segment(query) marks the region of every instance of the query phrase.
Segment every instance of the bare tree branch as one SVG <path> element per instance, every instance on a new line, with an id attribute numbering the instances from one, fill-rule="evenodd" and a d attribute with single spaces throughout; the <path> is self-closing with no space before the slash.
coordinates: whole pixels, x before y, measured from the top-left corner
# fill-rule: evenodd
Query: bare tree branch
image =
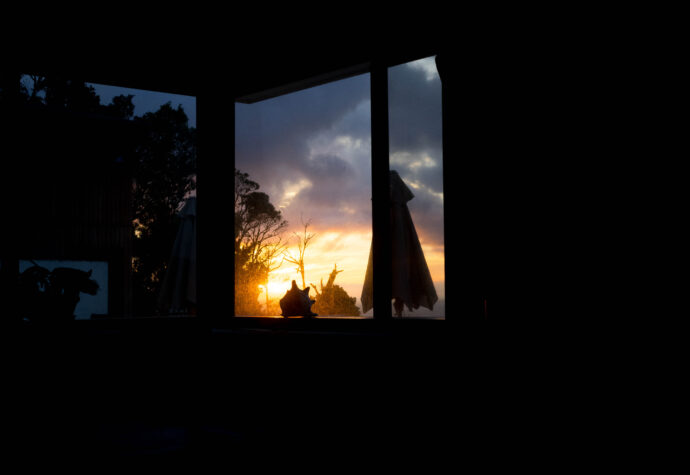
<path id="1" fill-rule="evenodd" d="M 304 257 L 306 249 L 309 243 L 317 234 L 308 233 L 308 228 L 311 223 L 309 219 L 306 223 L 302 219 L 302 223 L 304 227 L 304 231 L 302 237 L 296 233 L 292 233 L 297 239 L 298 256 L 294 256 L 286 251 L 283 254 L 286 261 L 296 265 L 297 267 L 297 271 L 301 274 L 302 280 L 302 288 L 306 288 L 305 275 L 305 270 Z"/>

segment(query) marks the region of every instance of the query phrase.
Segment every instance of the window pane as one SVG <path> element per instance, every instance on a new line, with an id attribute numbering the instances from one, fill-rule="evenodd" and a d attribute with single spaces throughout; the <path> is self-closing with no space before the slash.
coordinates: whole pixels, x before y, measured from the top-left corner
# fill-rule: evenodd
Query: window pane
<path id="1" fill-rule="evenodd" d="M 0 100 L 14 105 L 10 108 L 1 105 L 3 124 L 10 124 L 15 147 L 10 141 L 11 158 L 6 161 L 7 192 L 16 202 L 9 213 L 14 226 L 0 232 L 0 287 L 7 289 L 21 283 L 12 304 L 19 319 L 87 319 L 96 317 L 151 316 L 195 312 L 195 233 L 186 234 L 194 207 L 196 161 L 195 98 L 149 91 L 112 87 L 64 78 L 18 75 L 12 98 L 0 93 Z"/>
<path id="2" fill-rule="evenodd" d="M 77 261 L 19 260 L 19 273 L 23 276 L 30 275 L 32 267 L 36 266 L 47 270 L 54 278 L 66 277 L 70 278 L 80 285 L 79 292 L 79 299 L 74 307 L 73 314 L 75 319 L 80 320 L 89 319 L 96 315 L 103 316 L 108 314 L 108 261 Z"/>
<path id="3" fill-rule="evenodd" d="M 434 56 L 394 67 L 389 69 L 389 133 L 392 211 L 393 290 L 394 304 L 393 314 L 405 317 L 445 317 L 445 278 L 443 202 L 443 176 L 441 87 Z"/>
<path id="4" fill-rule="evenodd" d="M 235 315 L 282 315 L 280 302 L 294 281 L 300 290 L 310 286 L 309 297 L 315 300 L 312 310 L 320 316 L 360 318 L 372 316 L 373 310 L 362 311 L 361 295 L 371 244 L 371 163 L 369 74 L 365 74 L 251 104 L 236 104 L 235 261 Z"/>

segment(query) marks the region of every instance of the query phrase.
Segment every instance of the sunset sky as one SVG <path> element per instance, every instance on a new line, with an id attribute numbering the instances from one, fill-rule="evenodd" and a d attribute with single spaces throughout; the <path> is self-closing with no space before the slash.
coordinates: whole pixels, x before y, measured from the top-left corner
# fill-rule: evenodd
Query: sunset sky
<path id="1" fill-rule="evenodd" d="M 236 167 L 257 182 L 289 223 L 287 236 L 303 231 L 302 220 L 311 222 L 309 231 L 316 235 L 305 253 L 305 269 L 307 285 L 326 281 L 335 263 L 342 271 L 335 279 L 359 305 L 371 241 L 371 179 L 370 94 L 369 75 L 365 74 L 252 104 L 236 104 Z M 444 314 L 442 147 L 441 134 L 441 97 L 440 82 L 433 57 L 391 68 L 389 72 L 390 157 L 391 169 L 397 170 L 416 197 L 408 203 L 440 299 L 434 314 Z M 302 282 L 295 265 L 286 262 L 270 277 L 269 292 L 272 297 L 282 297 L 293 279 Z"/>

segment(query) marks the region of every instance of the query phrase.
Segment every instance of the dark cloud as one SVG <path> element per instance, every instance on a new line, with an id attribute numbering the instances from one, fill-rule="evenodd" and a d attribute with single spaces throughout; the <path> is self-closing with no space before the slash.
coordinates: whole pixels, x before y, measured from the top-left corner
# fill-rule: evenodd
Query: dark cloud
<path id="1" fill-rule="evenodd" d="M 369 75 L 363 75 L 282 96 L 253 104 L 236 104 L 236 166 L 247 172 L 275 199 L 283 193 L 283 181 L 295 182 L 308 177 L 314 173 L 309 142 L 321 134 L 328 133 L 342 120 L 357 109 L 362 102 L 369 100 Z M 349 130 L 355 130 L 357 125 L 351 123 Z"/>
<path id="2" fill-rule="evenodd" d="M 312 178 L 317 182 L 323 182 L 329 185 L 334 181 L 339 183 L 346 182 L 356 176 L 355 172 L 351 164 L 342 158 L 335 155 L 327 155 L 318 155 L 309 160 L 310 166 L 308 169 L 308 176 Z"/>
<path id="3" fill-rule="evenodd" d="M 396 169 L 407 183 L 419 184 L 421 188 L 413 189 L 416 199 L 409 204 L 418 229 L 433 234 L 435 242 L 442 236 L 442 203 L 437 194 L 443 193 L 442 116 L 441 84 L 436 74 L 429 80 L 429 74 L 423 69 L 403 65 L 391 69 L 389 73 L 389 105 L 391 168 Z"/>
<path id="4" fill-rule="evenodd" d="M 278 97 L 255 104 L 236 104 L 236 151 L 239 159 L 250 157 L 262 164 L 267 162 L 271 164 L 277 159 L 300 165 L 309 157 L 306 140 L 322 131 L 328 130 L 363 101 L 369 99 L 369 84 L 368 75 L 363 75 Z M 257 155 L 256 151 L 260 149 L 263 153 Z"/>
<path id="5" fill-rule="evenodd" d="M 371 133 L 371 103 L 367 96 L 367 99 L 361 101 L 358 106 L 347 114 L 343 116 L 342 120 L 339 124 L 339 133 L 357 138 L 368 139 Z"/>
<path id="6" fill-rule="evenodd" d="M 303 190 L 295 199 L 294 208 L 302 210 L 310 216 L 315 224 L 323 228 L 341 228 L 345 222 L 354 227 L 370 226 L 371 218 L 370 187 L 360 179 L 361 171 L 356 170 L 350 162 L 336 155 L 318 155 L 309 160 L 310 166 L 306 169 L 305 176 L 311 182 L 311 186 Z"/>
<path id="7" fill-rule="evenodd" d="M 435 245 L 441 245 L 444 241 L 444 231 L 443 206 L 438 196 L 434 195 L 428 188 L 420 188 L 416 189 L 412 188 L 412 191 L 415 196 L 408 204 L 409 209 L 418 234 L 423 242 L 433 243 Z"/>
<path id="8" fill-rule="evenodd" d="M 283 213 L 293 227 L 298 228 L 301 219 L 311 219 L 314 226 L 323 229 L 348 227 L 360 230 L 371 226 L 370 112 L 369 75 L 363 75 L 250 105 L 238 104 L 236 108 L 236 165 L 258 182 L 275 204 L 297 183 L 310 184 L 301 187 Z M 419 185 L 413 191 L 415 197 L 409 204 L 418 232 L 423 240 L 439 244 L 443 242 L 442 201 L 439 195 L 442 191 L 441 118 L 440 82 L 436 79 L 429 81 L 424 70 L 401 66 L 390 70 L 390 152 L 400 160 L 391 167 L 399 171 L 405 181 Z"/>
<path id="9" fill-rule="evenodd" d="M 426 71 L 403 65 L 389 69 L 389 107 L 390 149 L 392 154 L 401 151 L 410 153 L 429 152 L 439 153 L 442 142 L 441 93 L 440 79 L 436 78 L 428 80 Z"/>

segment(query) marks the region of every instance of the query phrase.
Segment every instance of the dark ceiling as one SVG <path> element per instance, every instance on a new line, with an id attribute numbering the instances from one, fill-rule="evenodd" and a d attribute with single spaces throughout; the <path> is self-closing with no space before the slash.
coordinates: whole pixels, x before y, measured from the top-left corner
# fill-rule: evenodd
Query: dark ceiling
<path id="1" fill-rule="evenodd" d="M 91 50 L 63 47 L 59 50 L 43 50 L 22 55 L 15 67 L 23 73 L 45 75 L 60 75 L 88 82 L 198 96 L 220 90 L 231 90 L 235 98 L 254 94 L 291 84 L 309 85 L 309 79 L 328 80 L 363 71 L 373 60 L 392 65 L 433 55 L 439 51 L 439 43 L 429 40 L 398 39 L 394 42 L 330 40 L 305 42 L 297 38 L 284 38 L 279 41 L 272 41 L 236 43 L 224 45 L 215 41 L 212 48 L 201 42 L 177 43 L 165 40 L 142 43 L 128 42 L 98 49 L 98 55 Z"/>

